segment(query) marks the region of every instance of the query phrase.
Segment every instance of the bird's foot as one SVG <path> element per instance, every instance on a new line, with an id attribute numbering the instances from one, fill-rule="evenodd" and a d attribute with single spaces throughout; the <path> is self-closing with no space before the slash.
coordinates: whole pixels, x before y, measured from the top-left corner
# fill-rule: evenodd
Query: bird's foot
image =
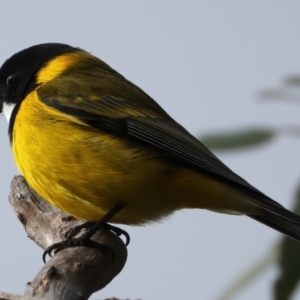
<path id="1" fill-rule="evenodd" d="M 125 239 L 125 245 L 128 246 L 130 242 L 130 235 L 124 230 L 120 228 L 115 226 L 108 223 L 106 223 L 102 226 L 105 228 L 113 232 L 118 236 L 124 235 Z"/>
<path id="2" fill-rule="evenodd" d="M 45 264 L 47 255 L 52 256 L 51 253 L 57 254 L 57 253 L 66 248 L 80 246 L 86 246 L 91 248 L 95 248 L 101 250 L 106 247 L 92 240 L 91 241 L 91 237 L 102 227 L 114 232 L 117 236 L 124 235 L 126 240 L 125 244 L 127 247 L 130 241 L 130 236 L 126 231 L 122 229 L 107 223 L 98 223 L 86 222 L 73 228 L 68 231 L 65 235 L 66 239 L 63 241 L 54 244 L 48 247 L 43 254 L 43 259 Z M 80 233 L 82 229 L 86 229 L 86 232 L 79 237 L 75 237 Z"/>
<path id="3" fill-rule="evenodd" d="M 91 231 L 95 233 L 99 228 L 98 229 L 97 223 L 90 222 L 86 222 L 82 224 L 75 227 L 71 229 L 66 232 L 65 237 L 66 239 L 70 240 L 74 237 L 83 229 L 91 228 L 90 229 Z M 118 236 L 124 235 L 126 242 L 125 240 L 125 245 L 128 246 L 130 242 L 130 235 L 124 230 L 120 228 L 115 226 L 108 223 L 105 223 L 100 226 L 113 232 Z M 93 229 L 93 227 L 94 226 L 97 228 Z M 92 233 L 91 237 L 93 235 Z"/>
<path id="4" fill-rule="evenodd" d="M 98 243 L 94 241 L 89 238 L 85 238 L 85 236 L 80 236 L 82 237 L 70 239 L 66 239 L 63 241 L 54 244 L 50 246 L 44 251 L 43 256 L 43 260 L 45 264 L 46 262 L 46 257 L 48 254 L 51 258 L 52 256 L 52 251 L 55 254 L 66 248 L 74 247 L 79 246 L 86 246 L 91 248 L 95 248 L 100 250 L 104 250 L 107 247 Z"/>
<path id="5" fill-rule="evenodd" d="M 56 243 L 46 249 L 43 255 L 44 263 L 47 255 L 51 256 L 52 251 L 55 254 L 62 250 L 66 248 L 80 246 L 85 246 L 93 248 L 102 249 L 107 247 L 100 244 L 92 240 L 91 241 L 91 237 L 102 227 L 106 228 L 112 231 L 119 236 L 123 234 L 126 239 L 126 247 L 129 243 L 130 239 L 129 234 L 125 231 L 119 228 L 109 224 L 107 222 L 119 212 L 124 206 L 116 203 L 97 223 L 87 222 L 73 228 L 66 233 L 66 238 L 63 242 Z M 87 229 L 85 233 L 78 237 L 75 236 L 83 229 Z"/>

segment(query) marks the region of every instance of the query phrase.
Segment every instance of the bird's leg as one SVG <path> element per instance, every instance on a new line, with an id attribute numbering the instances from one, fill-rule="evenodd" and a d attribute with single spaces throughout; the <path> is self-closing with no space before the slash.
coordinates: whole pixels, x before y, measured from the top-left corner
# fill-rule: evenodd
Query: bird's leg
<path id="1" fill-rule="evenodd" d="M 94 248 L 99 248 L 103 247 L 98 243 L 91 240 L 91 237 L 102 227 L 106 228 L 112 231 L 118 235 L 118 236 L 122 234 L 126 237 L 126 246 L 129 244 L 130 238 L 129 234 L 125 231 L 119 228 L 109 224 L 107 222 L 125 206 L 119 205 L 121 204 L 116 204 L 113 208 L 96 223 L 90 222 L 86 222 L 80 225 L 73 228 L 66 233 L 66 238 L 63 242 L 56 243 L 48 247 L 45 251 L 43 255 L 43 259 L 44 263 L 47 255 L 51 256 L 51 251 L 52 253 L 53 249 L 55 254 L 64 249 L 65 248 L 79 246 L 83 246 L 83 245 Z M 86 232 L 77 238 L 75 236 L 84 228 L 88 228 Z"/>

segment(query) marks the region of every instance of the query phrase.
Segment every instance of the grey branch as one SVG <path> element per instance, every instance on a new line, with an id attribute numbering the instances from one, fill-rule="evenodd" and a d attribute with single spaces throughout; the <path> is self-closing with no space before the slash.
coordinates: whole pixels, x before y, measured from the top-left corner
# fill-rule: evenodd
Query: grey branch
<path id="1" fill-rule="evenodd" d="M 96 249 L 85 247 L 77 247 L 65 249 L 55 255 L 47 262 L 36 276 L 33 281 L 27 284 L 27 288 L 23 296 L 12 295 L 0 292 L 0 300 L 55 300 L 60 299 L 69 300 L 83 300 L 88 299 L 90 295 L 106 286 L 124 267 L 127 257 L 127 251 L 123 241 L 113 233 L 103 228 L 93 236 L 93 240 L 103 245 L 103 249 Z M 24 178 L 20 176 L 16 176 L 12 181 L 9 199 L 19 219 L 23 225 L 29 237 L 44 250 L 51 245 L 64 239 L 66 232 L 75 226 L 81 224 L 82 222 L 71 217 L 56 209 L 36 195 L 28 186 Z"/>

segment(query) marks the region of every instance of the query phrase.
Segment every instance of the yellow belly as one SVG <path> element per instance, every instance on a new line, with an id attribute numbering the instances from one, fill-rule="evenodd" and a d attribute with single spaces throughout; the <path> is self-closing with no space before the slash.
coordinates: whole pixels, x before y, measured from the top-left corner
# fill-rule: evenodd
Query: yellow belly
<path id="1" fill-rule="evenodd" d="M 99 220 L 117 203 L 124 203 L 124 208 L 113 218 L 112 222 L 128 224 L 141 224 L 146 222 L 158 220 L 181 208 L 205 208 L 218 211 L 226 210 L 243 212 L 249 209 L 230 188 L 207 176 L 166 160 L 159 152 L 152 149 L 143 149 L 132 143 L 84 125 L 74 118 L 66 116 L 47 107 L 39 102 L 33 91 L 22 103 L 17 115 L 14 126 L 12 147 L 17 165 L 29 184 L 42 198 L 76 218 L 93 221 Z"/>

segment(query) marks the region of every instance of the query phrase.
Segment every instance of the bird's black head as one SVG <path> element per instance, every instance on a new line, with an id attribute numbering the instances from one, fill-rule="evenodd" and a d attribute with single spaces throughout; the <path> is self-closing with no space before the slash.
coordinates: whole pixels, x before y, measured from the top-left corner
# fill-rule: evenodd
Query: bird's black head
<path id="1" fill-rule="evenodd" d="M 7 60 L 5 61 L 0 70 L 0 113 L 3 112 L 9 121 L 11 127 L 12 125 L 19 106 L 22 101 L 26 96 L 30 92 L 36 87 L 36 80 L 35 76 L 42 66 L 46 64 L 50 60 L 62 54 L 74 51 L 75 48 L 65 44 L 53 43 L 49 43 L 45 44 L 41 44 L 30 47 L 15 54 Z"/>

